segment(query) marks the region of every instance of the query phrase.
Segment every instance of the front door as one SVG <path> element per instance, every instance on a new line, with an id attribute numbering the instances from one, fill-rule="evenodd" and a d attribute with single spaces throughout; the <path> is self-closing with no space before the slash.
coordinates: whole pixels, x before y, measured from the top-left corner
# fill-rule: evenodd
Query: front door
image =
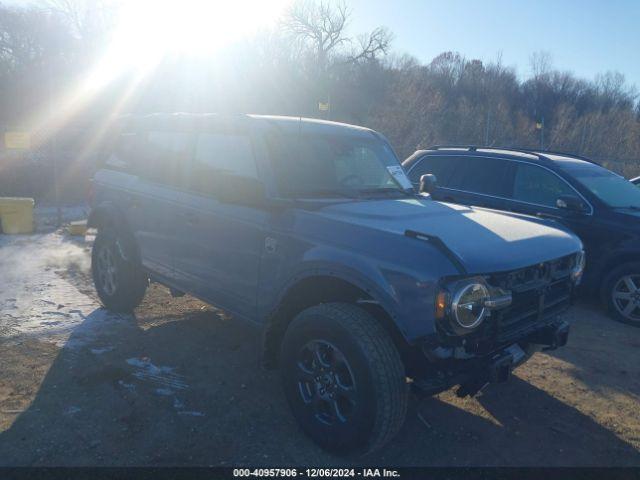
<path id="1" fill-rule="evenodd" d="M 509 209 L 518 212 L 558 221 L 567 227 L 581 239 L 584 245 L 587 256 L 587 264 L 593 263 L 590 259 L 600 257 L 602 247 L 607 245 L 611 232 L 608 225 L 593 214 L 592 207 L 585 202 L 588 208 L 585 213 L 578 213 L 556 207 L 556 201 L 562 195 L 580 196 L 578 192 L 563 179 L 553 172 L 545 168 L 528 163 L 518 162 L 513 180 L 513 199 L 509 203 Z"/>
<path id="2" fill-rule="evenodd" d="M 217 195 L 221 185 L 231 177 L 242 177 L 257 178 L 258 174 L 252 141 L 249 132 L 238 127 L 228 126 L 223 129 L 199 132 L 195 142 L 195 149 L 187 191 L 181 194 L 177 217 L 179 236 L 175 262 L 177 274 L 188 290 L 222 308 L 250 319 L 255 317 L 260 257 L 264 249 L 267 212 L 259 208 L 226 202 Z"/>

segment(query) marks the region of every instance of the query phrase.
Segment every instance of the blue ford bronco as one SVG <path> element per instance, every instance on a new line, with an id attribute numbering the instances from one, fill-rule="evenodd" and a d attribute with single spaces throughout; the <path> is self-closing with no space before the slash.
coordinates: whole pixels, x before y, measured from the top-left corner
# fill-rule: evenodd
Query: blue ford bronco
<path id="1" fill-rule="evenodd" d="M 110 136 L 101 169 L 96 173 L 89 227 L 98 228 L 91 259 L 95 287 L 106 308 L 122 312 L 132 311 L 141 301 L 150 280 L 168 286 L 174 295 L 190 294 L 262 327 L 265 366 L 279 367 L 286 398 L 302 429 L 321 447 L 340 454 L 366 453 L 381 447 L 399 431 L 406 414 L 409 390 L 430 395 L 458 385 L 459 396 L 473 395 L 488 383 L 508 380 L 511 370 L 542 348 L 552 349 L 566 344 L 570 325 L 557 316 L 569 305 L 585 263 L 579 238 L 546 220 L 435 201 L 413 189 L 386 138 L 370 129 L 309 119 L 243 115 L 157 114 L 123 118 Z"/>

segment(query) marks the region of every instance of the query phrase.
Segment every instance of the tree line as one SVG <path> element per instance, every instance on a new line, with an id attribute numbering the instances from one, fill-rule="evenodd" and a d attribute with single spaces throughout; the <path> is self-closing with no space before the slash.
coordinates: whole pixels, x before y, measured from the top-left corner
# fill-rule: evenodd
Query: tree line
<path id="1" fill-rule="evenodd" d="M 143 77 L 133 72 L 121 72 L 99 89 L 82 87 L 107 51 L 116 31 L 118 4 L 104 0 L 51 0 L 26 7 L 0 4 L 0 131 L 28 130 L 32 133 L 34 148 L 29 153 L 4 150 L 0 162 L 0 195 L 18 187 L 24 176 L 41 174 L 46 178 L 21 183 L 36 191 L 47 189 L 51 175 L 45 175 L 52 156 L 58 156 L 63 174 L 77 182 L 90 174 L 90 161 L 73 158 L 94 141 L 103 119 L 121 113 L 167 111 L 259 113 L 317 117 L 369 126 L 385 134 L 402 160 L 416 149 L 436 144 L 463 144 L 550 149 L 578 153 L 602 161 L 606 166 L 628 176 L 640 174 L 640 109 L 637 92 L 620 73 L 607 72 L 590 81 L 553 67 L 550 57 L 542 52 L 531 56 L 531 76 L 523 79 L 498 56 L 492 61 L 469 59 L 459 52 L 444 52 L 427 63 L 393 50 L 393 33 L 381 26 L 370 32 L 352 35 L 349 29 L 351 14 L 348 4 L 315 0 L 297 0 L 284 13 L 277 24 L 248 38 L 225 47 L 206 58 L 168 55 Z M 28 166 L 31 173 L 14 174 Z"/>

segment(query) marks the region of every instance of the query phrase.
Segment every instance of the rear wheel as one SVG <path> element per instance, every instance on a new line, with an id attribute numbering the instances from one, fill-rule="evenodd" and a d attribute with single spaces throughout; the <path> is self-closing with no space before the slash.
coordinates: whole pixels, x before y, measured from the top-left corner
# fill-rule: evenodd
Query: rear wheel
<path id="1" fill-rule="evenodd" d="M 378 449 L 396 434 L 404 422 L 408 400 L 408 390 L 403 365 L 398 352 L 386 331 L 372 316 L 357 306 L 347 304 L 333 303 L 315 306 L 302 311 L 292 322 L 286 332 L 282 347 L 281 370 L 285 393 L 294 415 L 305 432 L 324 449 L 338 454 L 365 453 Z"/>
<path id="2" fill-rule="evenodd" d="M 635 262 L 623 265 L 610 273 L 606 278 L 604 284 L 604 292 L 609 312 L 616 320 L 636 326 L 640 326 L 640 263 Z"/>
<path id="3" fill-rule="evenodd" d="M 99 297 L 106 308 L 116 312 L 130 312 L 141 303 L 148 285 L 148 278 L 138 261 L 134 257 L 132 241 L 128 240 L 113 228 L 109 226 L 99 229 L 94 243 L 92 253 L 92 273 L 95 287 Z"/>

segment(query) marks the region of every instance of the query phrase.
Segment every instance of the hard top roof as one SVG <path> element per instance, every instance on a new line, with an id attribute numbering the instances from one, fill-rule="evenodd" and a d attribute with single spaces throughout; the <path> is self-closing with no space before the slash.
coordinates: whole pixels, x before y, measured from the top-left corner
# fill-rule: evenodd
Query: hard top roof
<path id="1" fill-rule="evenodd" d="M 177 113 L 155 113 L 143 115 L 124 115 L 119 119 L 125 127 L 142 129 L 157 128 L 170 128 L 174 127 L 187 128 L 205 128 L 228 123 L 238 125 L 251 123 L 258 128 L 276 128 L 281 131 L 288 132 L 297 132 L 301 129 L 306 133 L 317 133 L 371 135 L 373 131 L 367 128 L 348 124 L 311 118 L 287 116 L 240 114 L 192 113 L 175 112 Z"/>

